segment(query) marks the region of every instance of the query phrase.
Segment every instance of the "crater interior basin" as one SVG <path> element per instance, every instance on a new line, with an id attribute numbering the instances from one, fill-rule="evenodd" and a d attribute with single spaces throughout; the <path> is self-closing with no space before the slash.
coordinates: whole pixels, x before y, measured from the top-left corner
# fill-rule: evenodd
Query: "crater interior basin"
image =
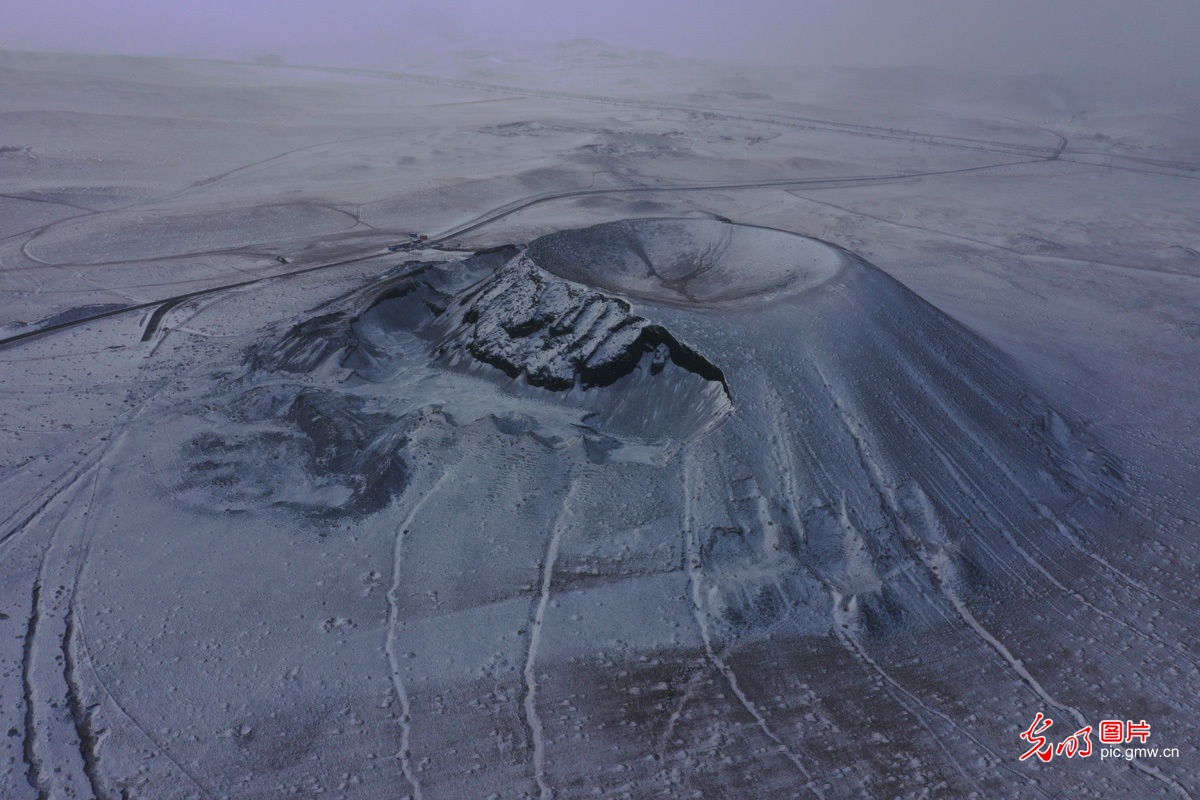
<path id="1" fill-rule="evenodd" d="M 531 242 L 526 254 L 544 270 L 565 279 L 652 302 L 692 306 L 721 306 L 788 295 L 816 287 L 837 274 L 845 260 L 840 250 L 817 240 L 781 230 L 736 224 L 716 219 L 647 218 L 620 221 L 546 235 Z"/>

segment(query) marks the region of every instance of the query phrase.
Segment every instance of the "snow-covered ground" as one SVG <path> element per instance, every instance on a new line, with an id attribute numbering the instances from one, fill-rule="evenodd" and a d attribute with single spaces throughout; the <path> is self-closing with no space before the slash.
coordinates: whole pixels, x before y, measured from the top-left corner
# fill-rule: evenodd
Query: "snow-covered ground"
<path id="1" fill-rule="evenodd" d="M 676 59 L 582 42 L 429 59 L 409 74 L 157 59 L 0 53 L 0 796 L 5 798 L 1200 797 L 1200 589 L 1200 428 L 1200 140 L 1196 109 L 1042 83 L 899 71 L 783 71 Z M 1151 746 L 1179 754 L 1102 759 L 1096 726 L 1105 718 L 1149 722 Z M 1018 761 L 1037 713 L 1052 717 L 1051 743 L 1092 725 L 1092 756 Z"/>

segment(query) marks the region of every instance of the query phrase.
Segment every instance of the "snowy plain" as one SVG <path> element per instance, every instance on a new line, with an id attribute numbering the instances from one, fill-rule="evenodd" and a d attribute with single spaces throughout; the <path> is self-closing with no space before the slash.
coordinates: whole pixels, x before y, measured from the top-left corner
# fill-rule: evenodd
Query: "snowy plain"
<path id="1" fill-rule="evenodd" d="M 1200 795 L 1200 589 L 1200 391 L 1200 112 L 1161 100 L 1105 97 L 1054 84 L 905 71 L 789 71 L 692 61 L 577 42 L 432 59 L 405 73 L 207 61 L 0 52 L 0 795 L 6 798 L 1193 797 Z M 1054 718 L 1053 741 L 1110 717 L 1151 723 L 1150 745 L 1180 750 L 1176 758 L 1024 760 L 1021 735 L 1039 712 Z M 396 253 L 412 232 L 429 240 Z"/>

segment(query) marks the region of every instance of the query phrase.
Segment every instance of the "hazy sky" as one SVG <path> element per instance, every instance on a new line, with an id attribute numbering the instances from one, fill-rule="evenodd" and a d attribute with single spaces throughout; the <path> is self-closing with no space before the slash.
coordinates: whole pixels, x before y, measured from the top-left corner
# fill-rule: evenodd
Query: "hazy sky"
<path id="1" fill-rule="evenodd" d="M 9 0 L 0 32 L 0 48 L 195 55 L 286 52 L 310 42 L 352 65 L 373 49 L 421 47 L 422 37 L 516 37 L 548 41 L 591 36 L 621 46 L 655 49 L 681 55 L 782 62 L 800 65 L 860 65 L 929 64 L 1011 73 L 1130 72 L 1140 80 L 1175 80 L 1197 73 L 1195 47 L 1200 38 L 1200 7 L 1195 0 L 776 0 L 533 0 L 526 2 L 491 0 L 223 0 Z"/>

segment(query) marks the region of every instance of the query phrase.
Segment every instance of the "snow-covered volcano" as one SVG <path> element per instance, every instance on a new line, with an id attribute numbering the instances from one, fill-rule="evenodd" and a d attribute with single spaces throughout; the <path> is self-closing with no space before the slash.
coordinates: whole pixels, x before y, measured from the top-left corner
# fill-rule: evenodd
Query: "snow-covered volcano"
<path id="1" fill-rule="evenodd" d="M 1138 536 L 1118 466 L 1070 409 L 1047 400 L 1003 353 L 855 254 L 807 237 L 710 219 L 628 219 L 456 259 L 405 263 L 366 282 L 331 285 L 317 306 L 294 290 L 237 295 L 220 306 L 219 330 L 246 329 L 212 341 L 213 380 L 146 400 L 143 420 L 124 427 L 72 535 L 93 542 L 74 600 L 87 627 L 123 632 L 85 644 L 68 628 L 72 680 L 94 667 L 115 695 L 36 684 L 48 701 L 88 703 L 83 730 L 113 731 L 86 742 L 78 771 L 107 793 L 137 764 L 150 784 L 207 792 L 184 768 L 205 758 L 205 781 L 233 785 L 247 769 L 266 770 L 274 785 L 302 787 L 312 774 L 349 774 L 379 760 L 359 796 L 624 796 L 916 796 L 935 783 L 946 797 L 1028 795 L 1012 755 L 1035 710 L 1051 712 L 1072 730 L 1114 713 L 1087 670 L 1098 662 L 1110 676 L 1137 676 L 1147 647 L 1176 684 L 1144 689 L 1159 706 L 1184 709 L 1200 689 L 1195 659 L 1177 643 L 1193 622 L 1188 605 L 1155 594 L 1103 557 L 1111 535 Z M 166 756 L 140 757 L 154 737 L 126 718 L 186 719 L 203 707 L 191 738 L 175 737 Z M 266 336 L 253 314 L 271 302 L 289 310 Z M 229 650 L 229 607 L 253 622 Z M 1064 777 L 1063 786 L 1104 785 L 1105 776 L 1083 770 Z M 1177 789 L 1170 779 L 1145 767 L 1133 782 Z M 122 681 L 154 669 L 137 692 L 122 692 Z M 178 534 L 146 536 L 167 521 Z M 50 744 L 32 746 L 50 764 Z"/>
<path id="2" fill-rule="evenodd" d="M 1121 489 L 1119 469 L 1072 412 L 1047 402 L 1002 353 L 870 264 L 848 251 L 796 234 L 711 219 L 638 219 L 556 233 L 487 257 L 483 267 L 432 268 L 361 300 L 358 315 L 332 340 L 301 325 L 285 339 L 285 350 L 328 354 L 346 346 L 345 363 L 375 387 L 385 387 L 422 361 L 435 373 L 470 375 L 495 388 L 496 409 L 458 396 L 441 407 L 453 416 L 521 412 L 516 431 L 544 431 L 541 441 L 584 441 L 586 460 L 611 467 L 588 478 L 606 486 L 636 463 L 656 467 L 684 528 L 695 602 L 708 638 L 750 639 L 783 623 L 836 634 L 849 642 L 922 629 L 954 616 L 977 626 L 967 600 L 1004 602 L 1011 595 L 1012 569 L 1083 552 L 1084 541 L 1111 527 Z"/>
<path id="3" fill-rule="evenodd" d="M 930 597 L 956 605 L 972 593 L 1003 593 L 1011 560 L 1028 562 L 1031 549 L 1053 553 L 1078 541 L 1069 510 L 1106 506 L 1120 492 L 1118 468 L 1068 410 L 1055 408 L 1035 392 L 1003 354 L 862 259 L 842 249 L 796 234 L 705 219 L 624 220 L 540 238 L 493 275 L 450 300 L 436 351 L 463 354 L 500 369 L 495 379 L 578 391 L 635 372 L 644 375 L 638 406 L 621 409 L 630 418 L 660 413 L 658 395 L 679 400 L 678 380 L 653 380 L 657 367 L 670 359 L 726 386 L 733 413 L 707 440 L 690 445 L 675 465 L 685 486 L 685 517 L 692 524 L 706 610 L 731 635 L 784 618 L 799 604 L 822 594 L 833 611 L 823 622 L 841 630 L 888 631 L 932 615 Z M 699 413 L 698 404 L 679 403 L 671 410 L 680 417 Z M 620 386 L 590 392 L 621 394 Z M 621 430 L 639 430 L 625 418 Z"/>

